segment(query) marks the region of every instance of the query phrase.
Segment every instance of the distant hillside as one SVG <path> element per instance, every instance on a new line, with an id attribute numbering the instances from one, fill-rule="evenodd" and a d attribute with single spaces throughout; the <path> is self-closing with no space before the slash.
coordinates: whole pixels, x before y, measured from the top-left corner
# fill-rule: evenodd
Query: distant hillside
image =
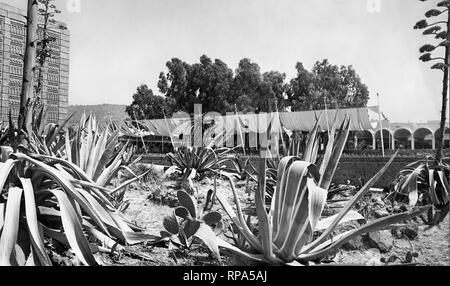
<path id="1" fill-rule="evenodd" d="M 108 122 L 110 116 L 112 121 L 121 122 L 129 117 L 125 111 L 126 105 L 103 104 L 101 105 L 70 105 L 68 109 L 69 111 L 69 115 L 73 113 L 73 117 L 69 120 L 69 125 L 75 124 L 79 124 L 83 111 L 84 111 L 88 114 L 92 112 L 96 117 L 99 123 Z"/>

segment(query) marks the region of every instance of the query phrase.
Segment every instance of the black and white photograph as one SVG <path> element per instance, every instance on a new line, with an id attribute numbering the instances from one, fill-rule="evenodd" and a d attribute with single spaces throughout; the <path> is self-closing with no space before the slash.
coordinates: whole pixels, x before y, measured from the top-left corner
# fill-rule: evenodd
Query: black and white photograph
<path id="1" fill-rule="evenodd" d="M 450 0 L 47 0 L 0 0 L 0 266 L 46 266 L 66 268 L 112 269 L 146 269 L 164 276 L 167 281 L 209 284 L 244 282 L 272 286 L 285 270 L 291 274 L 341 266 L 376 269 L 434 268 L 450 265 L 450 108 L 449 104 L 450 30 Z"/>

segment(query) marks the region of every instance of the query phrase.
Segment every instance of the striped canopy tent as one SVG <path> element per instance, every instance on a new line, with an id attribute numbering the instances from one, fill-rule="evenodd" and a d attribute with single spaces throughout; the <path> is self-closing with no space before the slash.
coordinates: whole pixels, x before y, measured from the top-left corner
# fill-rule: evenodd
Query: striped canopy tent
<path id="1" fill-rule="evenodd" d="M 366 108 L 348 108 L 350 109 L 305 111 L 250 114 L 245 114 L 239 113 L 232 115 L 221 116 L 217 114 L 204 116 L 203 123 L 210 123 L 213 119 L 215 123 L 214 129 L 217 131 L 223 130 L 224 134 L 248 133 L 265 133 L 270 122 L 272 122 L 271 128 L 272 132 L 280 132 L 283 127 L 284 130 L 297 131 L 311 131 L 316 123 L 318 118 L 320 118 L 319 124 L 322 131 L 328 131 L 332 127 L 334 122 L 342 123 L 345 117 L 350 119 L 350 131 L 361 131 L 370 129 L 374 129 L 373 122 L 373 112 Z M 144 126 L 155 135 L 176 137 L 182 134 L 190 134 L 193 127 L 192 119 L 188 118 L 169 118 L 163 119 L 144 120 L 138 121 L 140 125 Z"/>
<path id="2" fill-rule="evenodd" d="M 326 131 L 330 130 L 335 122 L 339 124 L 343 122 L 344 118 L 350 118 L 350 131 L 362 131 L 370 129 L 374 129 L 373 122 L 373 112 L 366 108 L 350 108 L 348 109 L 321 110 L 292 112 L 280 112 L 280 118 L 281 124 L 285 129 L 293 131 L 311 131 L 316 123 L 318 118 L 320 118 L 319 124 L 321 131 Z"/>

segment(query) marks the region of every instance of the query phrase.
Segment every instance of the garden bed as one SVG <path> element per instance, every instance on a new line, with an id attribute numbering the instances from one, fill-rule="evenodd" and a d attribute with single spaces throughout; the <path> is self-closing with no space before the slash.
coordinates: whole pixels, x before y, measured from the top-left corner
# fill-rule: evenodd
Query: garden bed
<path id="1" fill-rule="evenodd" d="M 430 228 L 424 225 L 418 220 L 412 220 L 408 229 L 409 233 L 403 229 L 385 230 L 370 236 L 366 235 L 345 245 L 336 253 L 330 255 L 327 262 L 350 265 L 386 265 L 382 260 L 388 261 L 391 257 L 391 264 L 400 264 L 406 257 L 408 253 L 417 253 L 417 257 L 413 258 L 412 265 L 441 265 L 450 266 L 450 226 L 448 216 L 441 225 Z M 166 179 L 161 183 L 134 183 L 128 188 L 125 199 L 130 200 L 130 205 L 125 213 L 131 220 L 151 234 L 156 235 L 163 229 L 163 220 L 164 216 L 171 214 L 176 203 L 176 192 L 184 187 L 178 180 Z M 194 265 L 203 266 L 220 264 L 210 257 L 209 251 L 205 248 L 201 247 L 188 251 L 180 250 L 163 243 L 158 245 L 151 245 L 142 244 L 130 248 L 137 252 L 148 256 L 149 260 L 139 257 L 134 258 L 129 256 L 117 257 L 111 257 L 104 254 L 102 258 L 106 264 L 117 265 L 153 266 L 164 265 L 179 265 L 190 266 Z M 213 187 L 213 179 L 207 178 L 199 182 L 195 182 L 195 195 L 201 203 L 207 191 Z M 245 191 L 245 182 L 238 182 L 237 191 L 243 207 L 247 206 L 251 201 Z M 221 265 L 245 265 L 248 261 L 240 261 L 236 256 L 222 255 Z M 218 180 L 217 190 L 227 197 L 230 202 L 232 201 L 232 194 L 226 181 Z M 377 201 L 380 194 L 373 194 L 373 201 Z M 348 228 L 354 227 L 350 223 L 342 226 Z M 229 218 L 216 206 L 225 219 Z M 364 201 L 371 201 L 370 196 Z"/>

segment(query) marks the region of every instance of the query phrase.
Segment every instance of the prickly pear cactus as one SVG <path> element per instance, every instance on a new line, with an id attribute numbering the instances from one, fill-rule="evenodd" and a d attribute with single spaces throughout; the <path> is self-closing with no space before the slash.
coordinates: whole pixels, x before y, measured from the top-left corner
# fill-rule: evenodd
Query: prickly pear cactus
<path id="1" fill-rule="evenodd" d="M 170 237 L 172 242 L 177 246 L 189 249 L 191 247 L 194 237 L 196 237 L 203 241 L 217 259 L 220 257 L 215 234 L 212 228 L 220 222 L 222 218 L 220 213 L 213 211 L 204 214 L 200 214 L 195 198 L 191 196 L 186 192 L 181 190 L 177 192 L 177 197 L 180 205 L 175 209 L 173 214 L 164 218 L 163 223 L 165 230 L 160 232 L 163 237 Z"/>

